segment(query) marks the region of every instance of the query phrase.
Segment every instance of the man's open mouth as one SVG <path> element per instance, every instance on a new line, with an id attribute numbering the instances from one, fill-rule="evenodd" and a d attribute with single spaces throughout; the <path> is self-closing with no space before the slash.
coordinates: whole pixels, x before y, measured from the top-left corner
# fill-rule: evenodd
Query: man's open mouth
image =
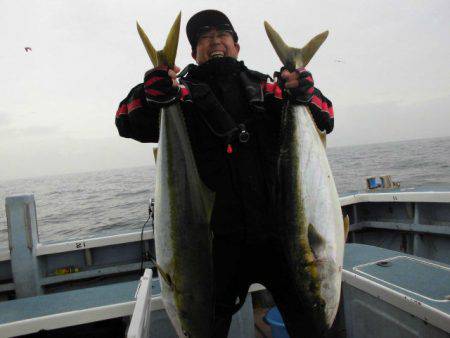
<path id="1" fill-rule="evenodd" d="M 210 53 L 210 57 L 213 58 L 224 57 L 224 52 L 220 51 L 212 51 L 214 52 Z"/>

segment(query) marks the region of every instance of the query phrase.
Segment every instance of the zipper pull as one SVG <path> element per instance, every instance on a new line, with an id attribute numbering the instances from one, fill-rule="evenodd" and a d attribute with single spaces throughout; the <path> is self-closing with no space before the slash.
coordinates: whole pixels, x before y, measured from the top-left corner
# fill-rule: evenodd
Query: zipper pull
<path id="1" fill-rule="evenodd" d="M 232 144 L 228 144 L 227 149 L 228 150 L 226 150 L 228 154 L 232 154 L 233 153 L 233 149 L 231 145 Z"/>

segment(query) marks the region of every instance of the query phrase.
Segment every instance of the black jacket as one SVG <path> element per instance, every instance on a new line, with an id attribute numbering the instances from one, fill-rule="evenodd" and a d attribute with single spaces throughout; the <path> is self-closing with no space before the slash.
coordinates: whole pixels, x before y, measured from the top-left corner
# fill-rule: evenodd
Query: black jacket
<path id="1" fill-rule="evenodd" d="M 282 107 L 281 91 L 277 85 L 268 82 L 268 76 L 248 69 L 243 63 L 230 58 L 212 60 L 200 66 L 190 65 L 187 69 L 188 73 L 179 80 L 182 85 L 180 101 L 200 175 L 205 184 L 216 193 L 215 203 L 211 223 L 216 235 L 231 235 L 250 239 L 265 236 L 274 228 L 274 220 L 272 203 L 278 146 L 279 120 Z M 146 101 L 142 83 L 132 89 L 129 95 L 121 102 L 116 117 L 116 125 L 121 136 L 135 139 L 142 142 L 157 142 L 159 130 L 159 107 Z M 316 100 L 309 105 L 318 127 L 329 132 L 333 129 L 332 104 L 319 91 L 315 89 Z M 247 142 L 241 142 L 238 137 L 242 128 L 250 135 Z"/>

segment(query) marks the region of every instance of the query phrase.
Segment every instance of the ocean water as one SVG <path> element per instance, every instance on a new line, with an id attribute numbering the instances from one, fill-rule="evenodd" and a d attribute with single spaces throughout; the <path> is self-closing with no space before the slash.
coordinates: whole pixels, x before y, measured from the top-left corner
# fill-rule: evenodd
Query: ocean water
<path id="1" fill-rule="evenodd" d="M 155 168 L 151 167 L 132 168 L 14 180 L 0 181 L 0 247 L 7 247 L 6 216 L 4 206 L 5 197 L 18 194 L 33 193 L 36 201 L 39 235 L 40 242 L 53 242 L 123 233 L 140 229 L 147 219 L 149 200 L 153 195 Z M 399 181 L 402 187 L 429 187 L 446 185 L 450 187 L 450 137 L 366 145 L 329 148 L 327 152 L 339 194 L 344 194 L 352 191 L 365 189 L 365 178 L 371 176 L 391 175 L 394 181 Z"/>

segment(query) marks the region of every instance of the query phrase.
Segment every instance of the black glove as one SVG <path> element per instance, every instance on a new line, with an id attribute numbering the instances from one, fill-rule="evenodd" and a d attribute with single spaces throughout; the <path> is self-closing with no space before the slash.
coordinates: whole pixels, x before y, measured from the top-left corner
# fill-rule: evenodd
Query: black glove
<path id="1" fill-rule="evenodd" d="M 294 88 L 285 88 L 286 80 L 279 75 L 286 69 L 283 67 L 277 75 L 278 79 L 278 83 L 280 87 L 287 92 L 291 100 L 300 103 L 308 103 L 311 101 L 314 91 L 314 81 L 312 77 L 311 73 L 304 68 L 299 68 L 294 71 L 298 74 L 297 82 L 298 80 L 298 86 Z M 291 78 L 290 81 L 295 80 Z"/>
<path id="2" fill-rule="evenodd" d="M 299 82 L 298 87 L 289 89 L 290 93 L 297 102 L 304 103 L 308 103 L 311 101 L 314 91 L 314 81 L 311 73 L 304 68 L 299 68 L 294 71 L 299 74 L 298 82 Z"/>
<path id="3" fill-rule="evenodd" d="M 175 86 L 174 88 L 172 78 L 168 74 L 168 70 L 169 70 L 167 66 L 161 66 L 150 70 L 145 73 L 144 80 L 144 89 L 146 98 L 148 103 L 154 103 L 160 105 L 167 105 L 172 103 L 179 98 L 180 88 Z"/>

